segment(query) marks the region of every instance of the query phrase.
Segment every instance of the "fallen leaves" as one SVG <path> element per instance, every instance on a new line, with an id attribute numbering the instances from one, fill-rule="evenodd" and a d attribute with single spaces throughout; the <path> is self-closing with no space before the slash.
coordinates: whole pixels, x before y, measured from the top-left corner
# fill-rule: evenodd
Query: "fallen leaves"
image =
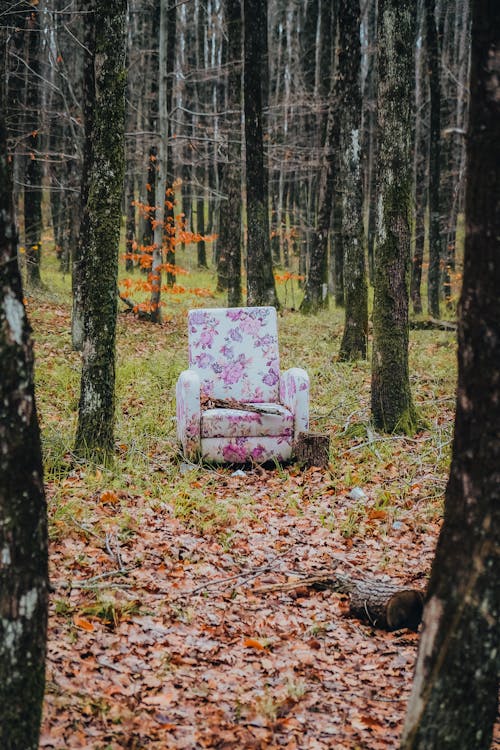
<path id="1" fill-rule="evenodd" d="M 363 363 L 349 368 L 331 361 L 332 316 L 312 320 L 306 330 L 287 312 L 280 321 L 290 345 L 284 353 L 284 367 L 297 363 L 296 350 L 312 376 L 314 404 L 323 403 L 322 427 L 332 435 L 334 460 L 328 470 L 256 467 L 234 474 L 232 470 L 191 468 L 182 474 L 174 452 L 173 391 L 176 375 L 185 359 L 185 323 L 180 317 L 159 328 L 129 319 L 119 323 L 120 363 L 133 361 L 128 382 L 121 373 L 117 463 L 113 472 L 78 465 L 68 448 L 53 460 L 47 487 L 51 534 L 51 577 L 53 589 L 49 626 L 47 685 L 41 747 L 54 750 L 69 748 L 147 750 L 210 748 L 221 750 L 328 750 L 395 750 L 398 746 L 419 636 L 410 632 L 383 633 L 348 617 L 347 599 L 330 591 L 258 592 L 260 588 L 326 572 L 337 559 L 345 568 L 404 581 L 426 579 L 439 529 L 439 511 L 444 475 L 428 435 L 410 442 L 392 436 L 385 441 L 367 433 L 369 370 Z M 78 356 L 69 351 L 69 315 L 53 304 L 38 302 L 34 309 L 41 411 L 45 432 L 54 423 L 58 436 L 66 421 L 72 423 L 78 396 Z M 450 422 L 450 401 L 436 404 L 443 430 Z M 71 377 L 65 380 L 53 366 L 71 362 Z M 364 492 L 361 498 L 350 496 L 356 486 Z M 309 347 L 313 329 L 317 346 Z M 338 387 L 349 378 L 349 390 Z M 329 393 L 322 403 L 321 388 Z"/>
<path id="2" fill-rule="evenodd" d="M 76 627 L 89 632 L 94 632 L 94 624 L 86 618 L 76 615 L 73 617 L 73 621 Z"/>

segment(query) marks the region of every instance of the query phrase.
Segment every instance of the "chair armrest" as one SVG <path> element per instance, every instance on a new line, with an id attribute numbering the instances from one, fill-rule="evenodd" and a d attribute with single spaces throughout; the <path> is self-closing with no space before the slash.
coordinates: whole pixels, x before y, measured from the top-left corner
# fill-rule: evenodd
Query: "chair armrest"
<path id="1" fill-rule="evenodd" d="M 180 373 L 176 386 L 177 437 L 182 446 L 184 454 L 188 460 L 197 460 L 201 451 L 201 416 L 200 393 L 200 377 L 194 370 L 186 370 Z"/>
<path id="2" fill-rule="evenodd" d="M 294 414 L 294 437 L 296 438 L 300 432 L 306 432 L 309 428 L 309 377 L 306 371 L 302 368 L 294 367 L 280 373 L 279 394 L 280 402 Z"/>

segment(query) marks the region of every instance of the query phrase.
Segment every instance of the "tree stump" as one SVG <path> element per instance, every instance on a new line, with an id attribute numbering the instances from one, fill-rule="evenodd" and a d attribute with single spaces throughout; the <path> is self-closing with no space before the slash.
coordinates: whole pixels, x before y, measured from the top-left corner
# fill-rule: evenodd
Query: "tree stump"
<path id="1" fill-rule="evenodd" d="M 300 432 L 294 444 L 293 452 L 297 462 L 307 467 L 314 466 L 322 468 L 327 468 L 329 461 L 329 457 L 330 439 L 328 435 L 320 433 L 304 432 Z"/>

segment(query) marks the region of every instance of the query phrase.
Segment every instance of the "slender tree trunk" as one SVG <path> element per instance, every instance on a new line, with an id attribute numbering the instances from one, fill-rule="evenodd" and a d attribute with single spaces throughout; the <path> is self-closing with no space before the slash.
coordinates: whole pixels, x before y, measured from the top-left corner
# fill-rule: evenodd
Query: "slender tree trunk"
<path id="1" fill-rule="evenodd" d="M 367 68 L 362 103 L 363 108 L 362 117 L 365 147 L 365 153 L 361 155 L 364 162 L 363 186 L 364 202 L 366 214 L 366 237 L 369 281 L 373 285 L 374 271 L 374 248 L 376 225 L 376 130 L 377 118 L 376 114 L 377 106 L 376 100 L 377 80 L 376 48 L 377 40 L 377 0 L 369 0 L 366 24 L 366 64 Z"/>
<path id="2" fill-rule="evenodd" d="M 450 475 L 446 491 L 444 520 L 431 572 L 413 688 L 409 703 L 402 746 L 406 750 L 486 750 L 490 748 L 498 701 L 500 590 L 498 571 L 500 567 L 500 388 L 498 364 L 500 360 L 500 260 L 498 249 L 500 158 L 500 65 L 498 55 L 500 44 L 500 6 L 490 0 L 479 0 L 472 4 L 472 52 L 470 124 L 467 141 L 466 239 L 458 337 L 458 378 L 455 427 Z"/>
<path id="3" fill-rule="evenodd" d="M 176 261 L 176 238 L 174 177 L 174 160 L 172 143 L 173 137 L 172 114 L 172 108 L 174 84 L 177 26 L 177 6 L 174 0 L 169 6 L 167 17 L 167 47 L 166 58 L 167 74 L 166 105 L 168 116 L 168 136 L 166 146 L 166 179 L 164 229 L 164 243 L 166 247 L 167 279 L 167 284 L 170 288 L 176 281 L 175 265 Z"/>
<path id="4" fill-rule="evenodd" d="M 12 177 L 7 154 L 7 142 L 4 118 L 6 108 L 5 75 L 0 78 L 0 358 L 2 375 L 0 379 L 0 699 L 0 747 L 6 750 L 37 750 L 44 690 L 48 592 L 47 526 L 40 438 L 33 384 L 33 351 L 31 333 L 23 303 L 23 292 L 17 260 L 17 229 L 15 225 L 12 192 Z M 0 60 L 5 60 L 5 33 L 3 29 L 0 33 Z"/>
<path id="5" fill-rule="evenodd" d="M 414 177 L 414 250 L 412 263 L 410 292 L 414 313 L 421 314 L 422 310 L 421 285 L 424 253 L 426 214 L 428 189 L 427 174 L 429 159 L 428 115 L 428 94 L 427 78 L 425 74 L 426 58 L 425 48 L 423 43 L 425 24 L 423 0 L 419 0 L 419 13 L 420 43 L 417 47 L 416 56 L 415 118 Z"/>
<path id="6" fill-rule="evenodd" d="M 80 189 L 81 203 L 79 210 L 80 223 L 78 239 L 73 251 L 72 276 L 72 314 L 71 323 L 72 345 L 76 351 L 81 351 L 83 347 L 84 337 L 85 296 L 83 255 L 88 234 L 88 217 L 87 206 L 89 194 L 93 153 L 91 148 L 94 128 L 94 60 L 92 54 L 85 53 L 83 57 L 82 110 L 84 125 L 83 159 Z M 83 24 L 84 44 L 86 50 L 93 50 L 95 45 L 94 36 L 94 26 L 91 22 Z M 87 7 L 85 1 L 81 0 L 81 10 Z"/>
<path id="7" fill-rule="evenodd" d="M 150 308 L 151 321 L 155 323 L 161 322 L 161 297 L 162 271 L 164 260 L 164 250 L 165 222 L 167 217 L 166 204 L 168 131 L 167 91 L 168 87 L 167 47 L 168 41 L 168 16 L 169 10 L 166 2 L 160 2 L 160 12 L 158 33 L 158 69 L 157 73 L 158 89 L 158 118 L 159 146 L 157 150 L 157 157 L 155 175 L 156 193 L 160 202 L 155 211 L 155 222 L 153 232 L 153 241 L 152 260 L 150 278 L 151 285 Z"/>
<path id="8" fill-rule="evenodd" d="M 343 211 L 342 188 L 340 181 L 340 131 L 337 127 L 337 133 L 335 141 L 338 147 L 335 151 L 336 152 L 334 169 L 334 183 L 332 215 L 333 253 L 334 268 L 333 269 L 334 289 L 335 303 L 336 307 L 345 307 L 344 270 L 344 251 L 342 230 L 343 222 Z"/>
<path id="9" fill-rule="evenodd" d="M 440 185 L 440 165 L 441 161 L 440 150 L 441 131 L 440 116 L 440 105 L 439 46 L 436 23 L 435 8 L 435 0 L 425 0 L 425 19 L 427 46 L 430 101 L 430 133 L 429 137 L 430 145 L 429 168 L 429 262 L 428 285 L 428 306 L 430 315 L 436 318 L 440 315 L 439 293 L 440 287 L 441 238 Z"/>
<path id="10" fill-rule="evenodd" d="M 130 163 L 126 183 L 126 251 L 125 268 L 127 272 L 132 272 L 134 268 L 134 261 L 132 256 L 135 254 L 136 242 L 136 233 L 135 182 L 132 163 Z"/>
<path id="11" fill-rule="evenodd" d="M 416 426 L 416 414 L 410 391 L 408 360 L 409 326 L 408 319 L 410 250 L 410 214 L 412 177 L 411 160 L 411 124 L 412 108 L 416 4 L 415 0 L 379 0 L 379 53 L 378 102 L 379 124 L 378 172 L 379 208 L 374 293 L 373 326 L 374 331 L 371 394 L 372 414 L 376 427 L 388 432 L 400 431 L 409 434 L 414 433 Z"/>
<path id="12" fill-rule="evenodd" d="M 330 227 L 334 186 L 334 145 L 338 134 L 337 115 L 338 108 L 337 103 L 340 93 L 331 76 L 329 89 L 330 93 L 327 120 L 322 135 L 323 162 L 321 166 L 321 172 L 319 188 L 318 211 L 315 220 L 316 225 L 311 238 L 309 257 L 309 266 L 304 291 L 304 296 L 300 309 L 302 313 L 315 313 L 319 310 L 328 306 L 328 243 Z M 332 27 L 328 27 L 330 34 L 329 41 L 332 48 L 335 44 L 335 40 Z M 337 11 L 336 7 L 331 10 L 334 20 L 331 26 L 336 27 Z M 332 76 L 333 66 L 327 68 Z"/>
<path id="13" fill-rule="evenodd" d="M 360 44 L 360 17 L 358 5 L 348 0 L 340 0 L 339 13 L 339 77 L 342 84 L 343 95 L 340 99 L 341 135 L 340 140 L 341 170 L 343 186 L 343 224 L 345 307 L 345 325 L 339 353 L 340 360 L 351 360 L 367 357 L 368 317 L 368 301 L 365 259 L 361 162 L 361 101 L 360 78 L 361 53 Z"/>
<path id="14" fill-rule="evenodd" d="M 309 258 L 309 267 L 305 287 L 304 296 L 300 309 L 303 314 L 315 313 L 319 310 L 328 306 L 327 282 L 328 264 L 328 238 L 332 208 L 333 188 L 333 164 L 334 158 L 332 146 L 334 137 L 335 119 L 333 100 L 330 105 L 327 129 L 326 140 L 324 147 L 324 162 L 321 176 L 319 200 L 319 208 L 316 228 L 313 233 Z"/>
<path id="15" fill-rule="evenodd" d="M 227 65 L 228 69 L 226 110 L 231 114 L 227 116 L 227 160 L 222 166 L 221 189 L 227 199 L 221 203 L 219 241 L 220 253 L 225 257 L 225 286 L 227 290 L 229 306 L 240 306 L 242 302 L 241 263 L 241 245 L 242 241 L 241 222 L 241 141 L 242 135 L 241 112 L 241 83 L 242 25 L 241 0 L 224 0 L 224 7 L 227 35 Z"/>
<path id="16" fill-rule="evenodd" d="M 41 93 L 40 75 L 41 67 L 41 34 L 38 8 L 34 5 L 30 7 L 26 25 L 28 37 L 28 63 L 29 67 L 26 102 L 26 126 L 29 133 L 28 140 L 28 151 L 26 163 L 24 202 L 26 260 L 27 280 L 30 285 L 41 286 L 40 268 L 42 247 L 41 243 L 42 225 L 42 211 L 41 207 L 42 191 L 42 163 L 40 159 Z"/>
<path id="17" fill-rule="evenodd" d="M 278 305 L 272 262 L 270 243 L 268 202 L 268 185 L 265 163 L 262 119 L 264 92 L 267 88 L 267 0 L 244 0 L 244 100 L 245 122 L 246 165 L 247 235 L 247 301 L 249 305 Z"/>
<path id="18" fill-rule="evenodd" d="M 86 147 L 90 151 L 89 190 L 83 217 L 81 233 L 82 251 L 81 263 L 84 276 L 84 337 L 82 369 L 76 448 L 78 452 L 104 458 L 113 450 L 114 435 L 115 337 L 116 328 L 118 251 L 124 168 L 125 63 L 125 34 L 126 0 L 96 0 L 91 12 L 87 14 L 88 23 L 93 24 L 93 45 L 87 54 L 92 55 L 93 87 L 88 93 L 92 108 L 92 121 Z"/>

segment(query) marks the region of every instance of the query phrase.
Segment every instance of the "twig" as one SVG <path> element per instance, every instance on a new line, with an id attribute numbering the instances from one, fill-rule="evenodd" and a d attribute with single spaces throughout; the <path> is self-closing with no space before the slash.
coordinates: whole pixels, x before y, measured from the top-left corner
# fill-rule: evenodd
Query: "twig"
<path id="1" fill-rule="evenodd" d="M 69 517 L 74 524 L 81 529 L 86 533 L 95 537 L 102 543 L 104 541 L 101 536 L 94 531 L 92 529 L 85 525 L 80 523 L 74 516 L 70 515 Z"/>
<path id="2" fill-rule="evenodd" d="M 108 553 L 113 560 L 118 563 L 120 571 L 124 570 L 123 562 L 121 557 L 119 543 L 117 537 L 107 532 L 105 541 L 106 549 Z M 115 552 L 111 548 L 111 542 L 114 537 L 115 543 Z"/>
<path id="3" fill-rule="evenodd" d="M 271 562 L 254 569 L 245 573 L 244 572 L 224 578 L 217 579 L 203 583 L 191 590 L 180 594 L 170 601 L 174 602 L 178 600 L 198 593 L 206 589 L 223 584 L 227 584 L 237 580 L 242 579 L 240 585 L 253 579 L 266 572 L 273 570 L 273 566 L 281 559 L 287 555 L 291 551 L 295 545 L 293 545 L 279 555 L 276 556 Z"/>
<path id="4" fill-rule="evenodd" d="M 105 578 L 109 578 L 115 576 L 120 576 L 127 575 L 132 570 L 123 568 L 118 570 L 110 571 L 103 573 L 82 581 L 63 581 L 58 584 L 59 588 L 92 588 L 95 583 Z"/>

